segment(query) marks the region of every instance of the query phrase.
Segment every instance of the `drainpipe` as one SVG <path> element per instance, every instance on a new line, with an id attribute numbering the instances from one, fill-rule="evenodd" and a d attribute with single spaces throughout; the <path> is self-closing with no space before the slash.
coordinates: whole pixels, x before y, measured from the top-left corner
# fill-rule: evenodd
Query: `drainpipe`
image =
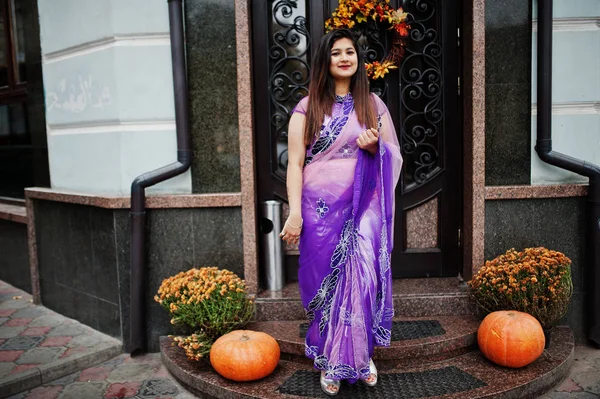
<path id="1" fill-rule="evenodd" d="M 166 180 L 184 172 L 190 167 L 192 154 L 191 147 L 191 141 L 188 128 L 188 95 L 183 24 L 182 0 L 167 0 L 169 8 L 171 55 L 172 61 L 177 145 L 178 149 L 176 162 L 138 176 L 131 184 L 131 206 L 130 215 L 131 219 L 130 256 L 130 339 L 128 351 L 132 354 L 143 353 L 147 350 L 146 333 L 146 314 L 145 301 L 146 275 L 145 252 L 145 188 Z"/>
<path id="2" fill-rule="evenodd" d="M 538 59 L 537 80 L 537 139 L 535 148 L 540 158 L 546 163 L 589 177 L 587 209 L 587 220 L 589 224 L 587 235 L 587 277 L 583 280 L 588 282 L 588 288 L 589 302 L 587 307 L 588 333 L 588 339 L 595 345 L 600 347 L 600 167 L 578 159 L 553 151 L 551 134 L 552 100 L 552 13 L 553 0 L 538 0 L 538 44 L 537 55 Z"/>

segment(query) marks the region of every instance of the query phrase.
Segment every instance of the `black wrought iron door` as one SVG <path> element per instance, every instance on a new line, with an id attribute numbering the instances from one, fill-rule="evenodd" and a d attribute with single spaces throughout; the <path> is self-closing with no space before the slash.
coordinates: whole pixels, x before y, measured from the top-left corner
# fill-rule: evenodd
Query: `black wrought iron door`
<path id="1" fill-rule="evenodd" d="M 410 33 L 402 67 L 382 80 L 373 81 L 371 87 L 386 103 L 392 115 L 402 148 L 404 165 L 400 183 L 397 188 L 394 247 L 392 258 L 393 277 L 455 276 L 462 268 L 460 245 L 460 223 L 462 219 L 462 110 L 460 106 L 460 56 L 459 40 L 460 0 L 391 0 L 389 5 L 402 8 L 409 13 Z M 310 55 L 324 33 L 324 22 L 337 6 L 337 0 L 255 0 L 253 4 L 253 67 L 256 155 L 258 179 L 258 200 L 279 199 L 286 200 L 287 129 L 289 113 L 299 100 L 307 94 L 310 72 Z M 371 25 L 363 32 L 363 44 L 370 60 L 381 60 L 390 48 L 389 35 L 379 27 Z M 288 278 L 294 279 L 294 248 L 288 248 Z"/>

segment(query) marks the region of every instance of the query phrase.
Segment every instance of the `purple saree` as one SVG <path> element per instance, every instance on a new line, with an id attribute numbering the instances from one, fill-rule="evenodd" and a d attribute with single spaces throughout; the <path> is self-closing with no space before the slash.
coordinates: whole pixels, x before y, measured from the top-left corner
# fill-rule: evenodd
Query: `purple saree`
<path id="1" fill-rule="evenodd" d="M 390 346 L 391 324 L 394 313 L 392 301 L 390 259 L 393 242 L 394 193 L 402 164 L 399 145 L 390 115 L 384 103 L 373 94 L 372 99 L 377 108 L 380 136 L 377 153 L 373 155 L 357 147 L 356 139 L 367 128 L 359 123 L 355 114 L 352 94 L 336 98 L 331 115 L 326 116 L 318 140 L 307 149 L 303 173 L 302 212 L 304 225 L 299 244 L 300 254 L 298 276 L 301 297 L 309 322 L 305 345 L 305 355 L 314 360 L 314 367 L 326 371 L 326 378 L 347 380 L 352 383 L 369 376 L 369 360 L 373 354 L 374 346 Z M 293 111 L 305 113 L 308 99 L 304 98 Z"/>

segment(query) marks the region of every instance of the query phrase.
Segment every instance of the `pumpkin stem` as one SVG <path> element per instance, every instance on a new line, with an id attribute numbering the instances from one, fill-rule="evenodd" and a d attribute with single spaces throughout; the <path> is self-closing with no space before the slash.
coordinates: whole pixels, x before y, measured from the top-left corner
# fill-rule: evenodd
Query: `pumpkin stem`
<path id="1" fill-rule="evenodd" d="M 247 341 L 251 338 L 246 334 L 243 334 L 240 338 L 241 341 Z"/>

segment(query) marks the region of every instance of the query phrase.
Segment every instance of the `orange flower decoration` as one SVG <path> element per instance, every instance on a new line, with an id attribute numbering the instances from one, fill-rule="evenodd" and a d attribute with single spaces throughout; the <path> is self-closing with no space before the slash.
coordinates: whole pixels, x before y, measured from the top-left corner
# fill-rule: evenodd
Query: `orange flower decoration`
<path id="1" fill-rule="evenodd" d="M 370 78 L 376 79 L 383 78 L 392 69 L 397 69 L 404 55 L 405 38 L 407 37 L 410 27 L 407 22 L 407 15 L 402 8 L 394 9 L 388 5 L 389 0 L 340 0 L 338 6 L 329 19 L 325 23 L 325 29 L 328 32 L 334 29 L 345 28 L 352 29 L 367 23 L 369 18 L 377 22 L 388 25 L 388 29 L 393 33 L 392 48 L 388 55 L 384 60 L 366 64 L 367 73 Z"/>

